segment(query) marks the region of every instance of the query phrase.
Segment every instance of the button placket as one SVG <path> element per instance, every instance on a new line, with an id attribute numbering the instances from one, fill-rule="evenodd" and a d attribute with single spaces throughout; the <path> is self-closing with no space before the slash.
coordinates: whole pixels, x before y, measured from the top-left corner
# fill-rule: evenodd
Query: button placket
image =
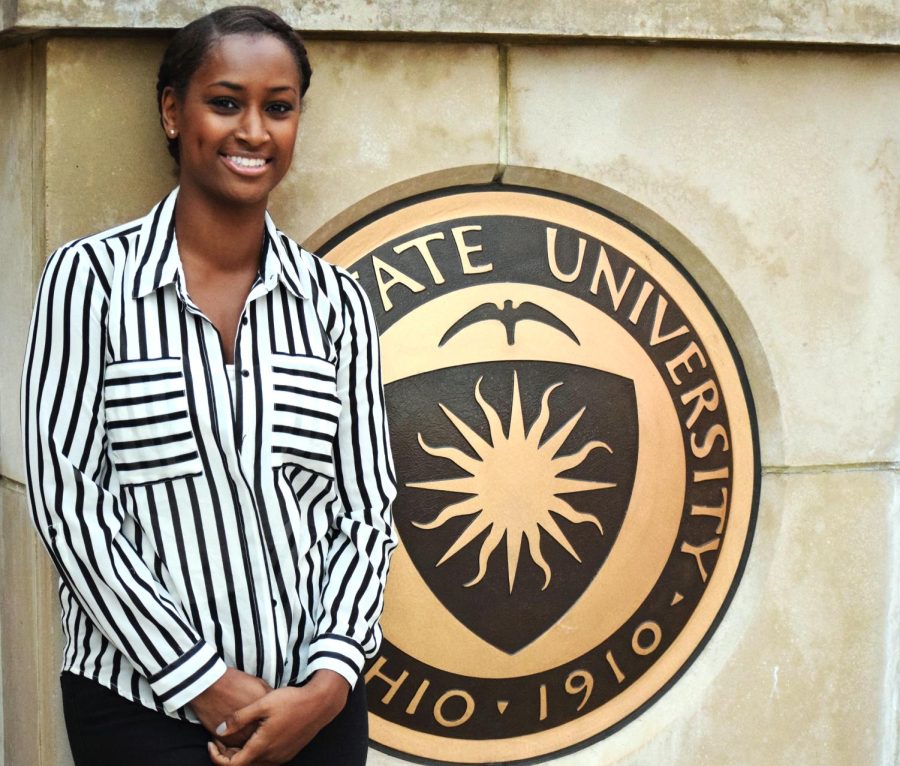
<path id="1" fill-rule="evenodd" d="M 241 409 L 241 415 L 238 421 L 239 427 L 235 435 L 238 442 L 239 460 L 243 460 L 249 446 L 248 441 L 252 444 L 252 439 L 248 440 L 248 431 L 255 427 L 252 423 L 258 394 L 253 384 L 250 383 L 254 341 L 251 332 L 243 330 L 250 324 L 247 313 L 254 299 L 255 288 L 248 297 L 240 323 L 237 341 L 239 349 L 240 368 L 235 370 L 244 382 L 240 386 L 242 393 L 238 405 Z M 246 424 L 251 424 L 249 430 Z"/>

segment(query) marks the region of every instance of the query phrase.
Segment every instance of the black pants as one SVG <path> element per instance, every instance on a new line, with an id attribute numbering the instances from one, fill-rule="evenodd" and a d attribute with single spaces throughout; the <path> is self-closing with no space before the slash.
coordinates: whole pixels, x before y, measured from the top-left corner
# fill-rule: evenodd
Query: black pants
<path id="1" fill-rule="evenodd" d="M 68 735 L 76 766 L 212 766 L 206 745 L 212 737 L 202 726 L 175 719 L 125 699 L 94 681 L 66 672 L 61 675 L 62 698 Z M 364 684 L 360 681 L 350 695 L 345 709 L 311 741 L 287 766 L 362 766 L 366 762 L 368 739 L 367 714 Z"/>

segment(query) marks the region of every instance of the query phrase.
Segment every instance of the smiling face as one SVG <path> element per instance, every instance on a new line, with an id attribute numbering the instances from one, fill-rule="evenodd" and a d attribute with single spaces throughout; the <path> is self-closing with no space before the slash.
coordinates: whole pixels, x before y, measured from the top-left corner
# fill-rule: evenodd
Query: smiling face
<path id="1" fill-rule="evenodd" d="M 271 191 L 285 175 L 291 163 L 298 126 L 300 106 L 300 77 L 294 57 L 282 41 L 271 35 L 234 34 L 223 37 L 212 45 L 200 66 L 191 78 L 181 99 L 168 87 L 162 97 L 163 124 L 168 137 L 179 139 L 179 181 L 184 195 L 198 196 L 212 203 L 227 206 L 265 204 Z"/>

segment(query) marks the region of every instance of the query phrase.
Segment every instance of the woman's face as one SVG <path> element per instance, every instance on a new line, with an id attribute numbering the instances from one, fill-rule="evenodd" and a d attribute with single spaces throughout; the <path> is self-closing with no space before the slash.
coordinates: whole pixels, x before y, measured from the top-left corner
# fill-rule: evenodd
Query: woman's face
<path id="1" fill-rule="evenodd" d="M 279 38 L 269 35 L 234 34 L 226 36 L 214 43 L 188 84 L 182 101 L 168 88 L 163 95 L 164 126 L 170 139 L 174 130 L 179 140 L 179 180 L 183 192 L 199 194 L 216 203 L 247 205 L 265 203 L 271 190 L 278 184 L 290 166 L 298 127 L 300 106 L 300 77 L 295 60 L 287 46 Z"/>

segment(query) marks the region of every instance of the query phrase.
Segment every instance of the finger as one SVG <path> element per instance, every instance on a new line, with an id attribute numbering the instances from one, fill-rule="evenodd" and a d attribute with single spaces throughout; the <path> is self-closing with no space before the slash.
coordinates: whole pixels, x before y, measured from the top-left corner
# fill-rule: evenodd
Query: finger
<path id="1" fill-rule="evenodd" d="M 268 709 L 267 695 L 234 712 L 218 725 L 215 731 L 216 736 L 223 737 L 240 731 L 248 726 L 255 724 L 260 720 L 266 717 Z"/>
<path id="2" fill-rule="evenodd" d="M 208 754 L 209 752 L 211 762 L 217 766 L 231 766 L 231 758 L 219 751 L 223 748 L 220 743 L 215 745 L 210 741 L 208 744 Z"/>
<path id="3" fill-rule="evenodd" d="M 259 749 L 244 747 L 235 752 L 228 760 L 221 762 L 220 766 L 258 766 L 265 761 L 259 759 Z"/>
<path id="4" fill-rule="evenodd" d="M 239 751 L 240 747 L 234 747 L 227 745 L 223 742 L 217 739 L 214 739 L 214 743 L 220 754 L 229 758 L 235 755 Z"/>
<path id="5" fill-rule="evenodd" d="M 228 760 L 224 762 L 229 766 L 262 766 L 268 763 L 272 755 L 267 752 L 271 744 L 268 736 L 258 728 L 243 747 L 234 749 Z"/>
<path id="6" fill-rule="evenodd" d="M 222 742 L 228 747 L 233 748 L 239 748 L 245 744 L 258 725 L 258 722 L 253 722 L 242 729 L 238 730 L 233 733 L 221 738 Z"/>

